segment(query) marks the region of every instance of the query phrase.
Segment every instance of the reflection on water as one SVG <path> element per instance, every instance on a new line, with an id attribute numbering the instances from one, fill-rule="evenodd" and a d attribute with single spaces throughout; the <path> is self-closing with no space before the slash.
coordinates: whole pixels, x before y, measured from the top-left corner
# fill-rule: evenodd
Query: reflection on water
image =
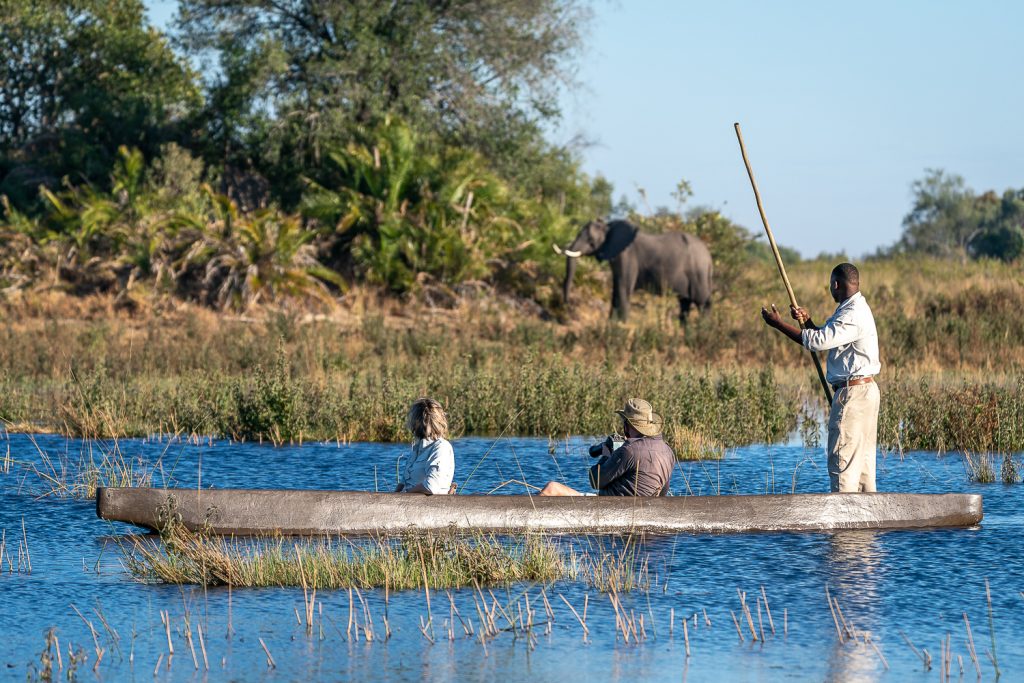
<path id="1" fill-rule="evenodd" d="M 260 678 L 267 672 L 261 638 L 273 654 L 279 679 L 356 678 L 492 680 L 499 678 L 607 680 L 669 679 L 704 680 L 875 680 L 886 672 L 876 651 L 863 643 L 866 636 L 886 655 L 896 681 L 909 675 L 924 676 L 919 659 L 899 636 L 901 630 L 936 653 L 941 640 L 951 633 L 953 650 L 967 661 L 961 613 L 969 613 L 976 643 L 989 643 L 984 578 L 991 579 L 999 662 L 1005 674 L 1024 672 L 1024 614 L 1019 593 L 1024 587 L 1024 522 L 1018 506 L 1019 487 L 971 485 L 957 457 L 915 452 L 903 458 L 879 456 L 880 489 L 930 492 L 975 491 L 985 494 L 986 521 L 977 529 L 873 532 L 650 535 L 630 540 L 588 536 L 567 539 L 575 547 L 595 555 L 619 555 L 628 547 L 647 561 L 650 590 L 619 596 L 631 618 L 642 618 L 647 639 L 639 645 L 617 638 L 616 615 L 608 596 L 576 582 L 544 587 L 556 614 L 552 630 L 527 638 L 506 632 L 483 645 L 471 636 L 427 642 L 418 626 L 427 613 L 424 592 L 363 591 L 368 610 L 378 622 L 386 609 L 395 636 L 388 642 L 351 639 L 348 591 L 318 591 L 323 616 L 311 640 L 295 619 L 303 607 L 302 589 L 210 590 L 138 584 L 125 575 L 118 553 L 104 538 L 132 533 L 131 527 L 96 520 L 93 501 L 38 499 L 43 482 L 23 468 L 0 475 L 0 529 L 6 530 L 6 552 L 15 554 L 23 518 L 33 566 L 32 574 L 12 572 L 6 559 L 0 583 L 1 669 L 21 680 L 29 662 L 39 662 L 45 628 L 57 625 L 62 644 L 92 644 L 92 635 L 75 608 L 96 626 L 101 612 L 121 642 L 97 629 L 106 652 L 98 674 L 110 680 L 150 674 L 168 646 L 160 611 L 171 615 L 177 655 L 171 671 L 163 661 L 157 678 L 191 678 L 194 672 L 183 623 L 203 623 L 211 662 L 210 680 Z M 373 444 L 311 444 L 279 448 L 252 444 L 122 440 L 120 450 L 153 466 L 157 483 L 197 486 L 201 462 L 203 487 L 392 489 L 396 461 L 406 446 Z M 538 486 L 552 478 L 585 489 L 589 438 L 557 443 L 552 455 L 544 439 L 456 440 L 456 477 L 466 492 L 483 493 L 516 479 Z M 795 446 L 734 449 L 721 463 L 679 463 L 673 478 L 673 494 L 731 492 L 756 495 L 768 490 L 818 492 L 828 487 L 820 453 Z M 737 589 L 746 593 L 750 608 L 764 586 L 778 631 L 764 642 L 738 638 L 730 613 L 741 615 Z M 34 439 L 51 459 L 75 462 L 88 449 L 78 442 L 41 434 Z M 510 612 L 527 595 L 536 610 L 541 603 L 540 587 L 517 585 L 493 593 Z M 12 435 L 0 447 L 25 465 L 39 462 L 40 456 L 28 436 Z M 451 595 L 463 618 L 477 619 L 474 591 L 462 588 Z M 432 592 L 436 631 L 441 635 L 450 616 L 446 593 Z M 825 588 L 838 604 L 837 620 L 857 636 L 840 644 Z M 587 604 L 588 644 L 583 644 L 581 627 L 561 598 L 582 611 Z M 691 658 L 686 659 L 680 621 L 687 616 Z M 522 485 L 505 485 L 496 494 L 522 492 Z M 987 676 L 993 673 L 978 645 Z"/>
<path id="2" fill-rule="evenodd" d="M 878 670 L 879 661 L 876 654 L 863 640 L 851 639 L 841 644 L 837 637 L 833 643 L 828 659 L 828 666 L 825 680 L 839 682 L 858 683 L 864 681 L 876 681 L 879 675 Z"/>
<path id="3" fill-rule="evenodd" d="M 880 536 L 886 532 L 875 530 L 842 530 L 828 534 L 828 549 L 825 570 L 829 578 L 830 589 L 836 594 L 845 596 L 867 605 L 876 602 L 879 573 L 884 570 L 886 552 L 883 544 L 879 542 Z"/>
<path id="4" fill-rule="evenodd" d="M 871 530 L 842 530 L 828 535 L 829 548 L 826 558 L 829 592 L 829 596 L 833 602 L 833 621 L 838 627 L 828 659 L 827 680 L 855 682 L 876 680 L 879 658 L 867 642 L 875 637 L 879 616 L 875 608 L 885 553 L 879 538 L 882 532 Z"/>

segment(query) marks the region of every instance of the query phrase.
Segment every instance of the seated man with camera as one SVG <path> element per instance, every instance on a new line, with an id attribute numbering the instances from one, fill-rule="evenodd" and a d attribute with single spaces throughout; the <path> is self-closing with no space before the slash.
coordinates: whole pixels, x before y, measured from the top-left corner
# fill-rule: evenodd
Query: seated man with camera
<path id="1" fill-rule="evenodd" d="M 616 437 L 609 437 L 605 442 L 590 447 L 590 456 L 601 458 L 589 471 L 590 485 L 602 496 L 663 496 L 668 494 L 671 476 L 675 461 L 675 454 L 661 436 L 663 422 L 661 417 L 654 412 L 650 403 L 644 399 L 633 398 L 628 400 L 624 408 L 615 412 L 622 417 L 625 441 L 618 441 Z M 594 495 L 581 493 L 561 483 L 552 481 L 541 490 L 539 496 L 555 496 Z"/>

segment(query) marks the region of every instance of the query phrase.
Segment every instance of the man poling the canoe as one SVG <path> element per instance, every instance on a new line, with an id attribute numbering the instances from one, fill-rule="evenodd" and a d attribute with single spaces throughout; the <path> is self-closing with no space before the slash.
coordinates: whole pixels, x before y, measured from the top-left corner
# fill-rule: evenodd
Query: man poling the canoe
<path id="1" fill-rule="evenodd" d="M 767 324 L 812 352 L 828 351 L 826 377 L 834 392 L 830 409 L 828 436 L 828 466 L 831 492 L 876 492 L 875 469 L 878 416 L 880 397 L 874 378 L 880 371 L 877 331 L 871 310 L 859 288 L 860 281 L 858 268 L 849 263 L 841 263 L 833 269 L 830 278 L 829 291 L 838 305 L 832 316 L 820 327 L 815 325 L 805 309 L 791 306 L 791 315 L 804 329 L 800 329 L 785 322 L 773 303 L 770 309 L 762 307 L 761 314 Z"/>
<path id="2" fill-rule="evenodd" d="M 735 123 L 734 128 L 762 222 L 791 303 L 791 313 L 801 328 L 786 324 L 775 306 L 761 308 L 761 314 L 766 323 L 809 350 L 830 409 L 828 440 L 828 465 L 831 492 L 872 492 L 876 491 L 875 470 L 879 392 L 873 378 L 880 370 L 877 333 L 872 313 L 859 288 L 859 272 L 853 264 L 843 263 L 833 268 L 828 289 L 838 305 L 834 314 L 820 328 L 813 323 L 805 310 L 798 306 L 765 212 L 745 147 L 739 123 Z M 828 351 L 827 373 L 822 372 L 818 351 Z"/>

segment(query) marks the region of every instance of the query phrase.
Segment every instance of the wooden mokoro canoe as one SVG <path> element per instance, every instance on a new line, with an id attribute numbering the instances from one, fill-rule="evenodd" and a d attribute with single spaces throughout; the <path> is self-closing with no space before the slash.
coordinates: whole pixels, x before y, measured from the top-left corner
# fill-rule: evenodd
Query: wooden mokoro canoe
<path id="1" fill-rule="evenodd" d="M 926 494 L 896 493 L 688 496 L 654 498 L 562 497 L 459 495 L 454 496 L 315 490 L 165 489 L 156 488 L 98 488 L 97 493 L 97 516 L 157 530 L 170 513 L 193 531 L 205 525 L 217 534 L 259 534 L 276 533 L 302 535 L 351 534 L 456 528 L 489 531 L 539 531 L 595 533 L 643 530 L 670 532 L 803 531 L 845 529 L 884 529 L 973 526 L 982 520 L 982 496 L 974 494 Z"/>

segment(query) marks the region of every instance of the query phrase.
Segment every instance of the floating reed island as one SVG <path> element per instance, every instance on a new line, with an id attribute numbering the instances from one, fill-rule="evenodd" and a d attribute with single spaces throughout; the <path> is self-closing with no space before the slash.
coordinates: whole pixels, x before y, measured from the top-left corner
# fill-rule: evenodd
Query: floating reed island
<path id="1" fill-rule="evenodd" d="M 602 592 L 627 592 L 650 587 L 648 560 L 638 554 L 639 542 L 631 535 L 606 542 L 595 538 L 582 546 L 567 539 L 529 533 L 503 536 L 450 529 L 444 531 L 363 538 L 356 540 L 324 536 L 299 542 L 279 535 L 224 538 L 206 530 L 190 531 L 177 521 L 169 521 L 158 536 L 130 537 L 119 542 L 126 568 L 136 578 L 145 582 L 243 587 L 301 586 L 323 589 L 345 588 L 402 590 L 431 588 L 440 589 L 473 586 L 505 586 L 522 582 L 547 584 L 560 580 L 580 581 Z"/>
<path id="2" fill-rule="evenodd" d="M 810 531 L 842 529 L 883 529 L 974 526 L 983 516 L 980 494 L 921 494 L 907 493 L 681 496 L 649 498 L 585 496 L 555 497 L 484 495 L 431 496 L 353 491 L 125 488 L 100 488 L 97 492 L 97 516 L 159 530 L 172 518 L 191 530 L 204 529 L 217 534 L 256 534 L 275 533 L 301 535 L 358 534 L 456 529 L 504 532 L 537 531 L 556 532 L 613 533 L 641 531 L 684 532 Z"/>
<path id="3" fill-rule="evenodd" d="M 522 581 L 543 583 L 575 576 L 577 566 L 555 543 L 533 534 L 508 542 L 482 535 L 467 538 L 451 531 L 357 542 L 326 538 L 295 543 L 279 535 L 228 540 L 205 531 L 191 531 L 173 520 L 162 529 L 158 538 L 144 536 L 122 546 L 127 569 L 140 580 L 175 584 L 226 585 L 252 587 L 311 585 L 320 588 L 374 588 L 387 586 L 394 590 L 422 588 L 428 575 L 434 588 L 480 585 L 504 585 Z"/>

